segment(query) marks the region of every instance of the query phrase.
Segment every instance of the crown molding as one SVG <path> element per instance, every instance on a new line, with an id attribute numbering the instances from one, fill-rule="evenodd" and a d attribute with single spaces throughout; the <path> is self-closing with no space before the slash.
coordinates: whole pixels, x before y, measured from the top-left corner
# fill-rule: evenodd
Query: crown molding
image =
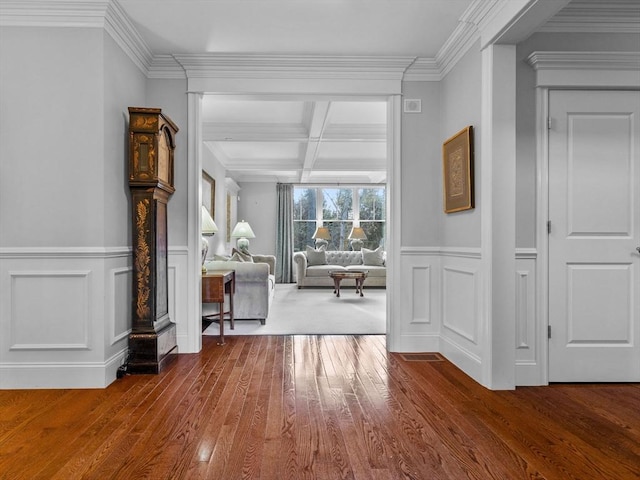
<path id="1" fill-rule="evenodd" d="M 178 54 L 173 56 L 184 69 L 188 78 L 251 78 L 255 79 L 270 78 L 285 79 L 318 78 L 346 79 L 361 78 L 368 79 L 401 80 L 407 67 L 414 61 L 415 57 L 402 56 L 386 57 L 290 55 L 236 54 L 205 53 L 203 54 Z"/>
<path id="2" fill-rule="evenodd" d="M 434 58 L 419 58 L 408 68 L 404 78 L 405 81 L 441 81 L 447 74 L 479 39 L 483 28 L 505 5 L 508 0 L 474 0 L 460 17 L 458 24 L 447 40 L 440 49 Z"/>
<path id="3" fill-rule="evenodd" d="M 616 70 L 625 71 L 627 70 L 636 71 L 640 70 L 640 52 L 539 52 L 537 51 L 530 54 L 526 61 L 531 66 L 536 70 L 564 70 L 568 69 L 579 70 Z"/>
<path id="4" fill-rule="evenodd" d="M 52 0 L 1 0 L 0 5 L 0 26 L 39 27 L 76 27 L 99 28 L 103 27 L 106 13 L 110 3 L 110 0 L 78 0 L 74 1 Z"/>
<path id="5" fill-rule="evenodd" d="M 148 76 L 149 68 L 154 58 L 153 54 L 128 17 L 117 1 L 110 1 L 108 5 L 105 15 L 104 27 L 107 32 L 143 73 Z"/>
<path id="6" fill-rule="evenodd" d="M 172 55 L 154 55 L 152 60 L 147 68 L 147 78 L 170 79 L 186 79 L 187 77 L 185 70 L 175 59 Z"/>
<path id="7" fill-rule="evenodd" d="M 150 65 L 153 59 L 152 53 L 118 2 L 114 0 L 2 0 L 0 4 L 0 26 L 23 27 L 48 27 L 103 28 L 114 40 L 144 74 L 148 75 Z"/>
<path id="8" fill-rule="evenodd" d="M 425 58 L 417 58 L 406 70 L 403 80 L 406 81 L 438 81 L 442 79 L 442 71 L 440 66 L 435 59 Z"/>
<path id="9" fill-rule="evenodd" d="M 640 7 L 637 0 L 609 0 L 605 2 L 598 0 L 574 0 L 559 12 L 544 25 L 537 30 L 539 32 L 556 33 L 640 33 Z"/>

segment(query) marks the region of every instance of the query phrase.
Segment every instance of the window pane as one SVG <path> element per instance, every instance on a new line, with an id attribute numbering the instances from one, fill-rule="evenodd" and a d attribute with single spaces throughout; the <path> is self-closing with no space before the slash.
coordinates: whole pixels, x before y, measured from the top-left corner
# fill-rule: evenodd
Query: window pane
<path id="1" fill-rule="evenodd" d="M 360 220 L 385 220 L 385 188 L 363 188 L 359 190 L 359 203 L 360 201 L 359 210 Z"/>
<path id="2" fill-rule="evenodd" d="M 312 238 L 316 228 L 316 221 L 294 221 L 294 239 L 293 243 L 294 251 L 302 251 L 306 250 L 306 246 L 314 246 L 316 241 Z"/>
<path id="3" fill-rule="evenodd" d="M 294 188 L 294 220 L 316 220 L 316 188 Z"/>
<path id="4" fill-rule="evenodd" d="M 349 250 L 350 248 L 348 237 L 354 223 L 350 221 L 343 222 L 341 221 L 326 221 L 322 224 L 329 229 L 331 237 L 327 250 Z"/>
<path id="5" fill-rule="evenodd" d="M 321 189 L 323 197 L 323 216 L 324 220 L 353 220 L 353 193 L 352 189 L 329 188 Z"/>
<path id="6" fill-rule="evenodd" d="M 382 245 L 384 250 L 385 226 L 385 222 L 369 222 L 371 221 L 363 222 L 361 221 L 360 225 L 366 233 L 367 238 L 364 242 L 363 247 L 373 250 Z"/>

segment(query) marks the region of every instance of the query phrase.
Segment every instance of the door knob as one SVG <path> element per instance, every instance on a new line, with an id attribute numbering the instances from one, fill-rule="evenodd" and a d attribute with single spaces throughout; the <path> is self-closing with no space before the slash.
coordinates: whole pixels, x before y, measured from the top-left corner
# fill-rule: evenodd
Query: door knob
<path id="1" fill-rule="evenodd" d="M 640 246 L 638 246 L 637 248 L 636 246 L 636 252 L 637 250 L 639 254 L 640 252 Z"/>

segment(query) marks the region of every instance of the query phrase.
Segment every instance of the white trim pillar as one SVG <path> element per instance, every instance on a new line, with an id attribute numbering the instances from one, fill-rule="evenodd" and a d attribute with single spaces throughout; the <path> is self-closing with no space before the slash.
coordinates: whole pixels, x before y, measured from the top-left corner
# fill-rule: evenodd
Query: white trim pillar
<path id="1" fill-rule="evenodd" d="M 481 216 L 481 231 L 483 270 L 483 306 L 482 384 L 491 389 L 515 389 L 515 324 L 516 320 L 515 261 L 515 231 L 516 171 L 515 167 L 516 151 L 516 111 L 515 102 L 516 88 L 515 45 L 490 45 L 482 50 L 482 113 L 479 166 L 480 170 Z"/>
<path id="2" fill-rule="evenodd" d="M 202 349 L 201 320 L 202 313 L 201 294 L 201 224 L 200 209 L 202 193 L 201 188 L 201 182 L 202 158 L 201 154 L 202 136 L 202 124 L 201 120 L 202 98 L 202 93 L 188 93 L 188 147 L 187 190 L 187 241 L 188 249 L 187 272 L 187 309 L 188 313 L 187 324 L 187 337 L 185 345 L 178 344 L 179 353 L 197 353 Z"/>

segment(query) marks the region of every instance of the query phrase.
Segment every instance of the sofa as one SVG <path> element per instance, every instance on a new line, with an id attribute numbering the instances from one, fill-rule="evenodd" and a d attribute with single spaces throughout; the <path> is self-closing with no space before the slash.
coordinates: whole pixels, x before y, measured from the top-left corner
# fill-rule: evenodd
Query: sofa
<path id="1" fill-rule="evenodd" d="M 216 256 L 216 259 L 208 260 L 204 264 L 208 272 L 219 270 L 235 270 L 236 289 L 234 295 L 234 320 L 257 319 L 264 325 L 269 314 L 269 309 L 273 299 L 275 290 L 275 275 L 276 257 L 271 255 L 250 255 L 250 260 L 235 260 L 235 255 L 233 260 L 227 260 Z M 218 304 L 202 304 L 203 315 L 210 315 L 218 312 Z M 228 310 L 228 298 L 224 309 Z"/>
<path id="2" fill-rule="evenodd" d="M 309 246 L 306 251 L 295 252 L 293 256 L 295 267 L 296 282 L 299 289 L 305 287 L 334 287 L 334 280 L 328 275 L 331 270 L 368 270 L 368 276 L 364 283 L 364 287 L 386 287 L 386 253 L 379 248 L 375 250 L 362 249 L 361 251 L 326 251 L 313 249 Z"/>

